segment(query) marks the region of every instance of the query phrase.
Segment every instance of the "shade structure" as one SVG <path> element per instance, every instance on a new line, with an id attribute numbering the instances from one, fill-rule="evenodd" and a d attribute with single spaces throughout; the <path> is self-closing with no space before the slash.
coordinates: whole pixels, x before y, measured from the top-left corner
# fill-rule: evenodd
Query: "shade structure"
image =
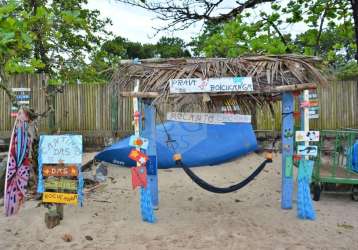
<path id="1" fill-rule="evenodd" d="M 215 165 L 229 161 L 257 150 L 257 142 L 251 123 L 239 123 L 207 124 L 193 123 L 170 121 L 156 125 L 156 140 L 158 168 L 168 168 L 175 167 L 175 163 L 173 159 L 173 153 L 180 153 L 182 156 L 182 161 L 186 166 L 191 167 L 211 165 Z M 95 156 L 95 159 L 101 161 L 123 166 L 136 166 L 135 162 L 128 158 L 131 148 L 129 145 L 129 136 L 106 148 Z"/>

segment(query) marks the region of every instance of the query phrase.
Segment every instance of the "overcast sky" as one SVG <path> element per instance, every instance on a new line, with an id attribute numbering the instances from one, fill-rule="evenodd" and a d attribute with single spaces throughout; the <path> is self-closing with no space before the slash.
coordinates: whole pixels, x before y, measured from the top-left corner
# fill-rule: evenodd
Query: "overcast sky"
<path id="1" fill-rule="evenodd" d="M 144 43 L 155 43 L 162 35 L 171 36 L 174 34 L 159 33 L 159 35 L 154 37 L 155 33 L 154 27 L 160 26 L 161 22 L 154 17 L 151 13 L 140 8 L 136 8 L 111 0 L 88 0 L 88 7 L 91 9 L 98 9 L 101 13 L 101 17 L 107 17 L 112 20 L 113 24 L 109 29 L 116 35 L 118 35 L 133 41 Z M 180 37 L 189 43 L 191 37 L 200 31 L 200 25 L 196 26 L 187 31 L 180 31 L 175 33 L 174 36 Z"/>
<path id="2" fill-rule="evenodd" d="M 201 26 L 199 23 L 187 30 L 175 32 L 175 34 L 161 33 L 154 37 L 155 33 L 153 27 L 157 27 L 161 26 L 161 21 L 155 18 L 153 14 L 140 8 L 131 7 L 131 6 L 120 3 L 114 0 L 88 0 L 88 7 L 91 9 L 98 9 L 101 13 L 101 17 L 105 18 L 107 17 L 111 19 L 114 24 L 108 28 L 115 34 L 133 41 L 144 43 L 156 43 L 159 38 L 164 35 L 167 36 L 174 36 L 182 38 L 184 41 L 188 42 L 196 35 L 200 32 Z M 290 33 L 294 35 L 303 31 L 307 28 L 305 25 L 299 24 L 294 25 L 288 25 L 285 28 L 285 32 Z M 234 0 L 226 0 L 226 4 L 221 11 L 226 12 L 234 5 L 229 2 Z M 259 9 L 257 7 L 253 12 L 254 15 L 259 13 Z M 265 5 L 261 5 L 261 8 L 265 8 Z M 283 3 L 287 0 L 281 0 Z"/>

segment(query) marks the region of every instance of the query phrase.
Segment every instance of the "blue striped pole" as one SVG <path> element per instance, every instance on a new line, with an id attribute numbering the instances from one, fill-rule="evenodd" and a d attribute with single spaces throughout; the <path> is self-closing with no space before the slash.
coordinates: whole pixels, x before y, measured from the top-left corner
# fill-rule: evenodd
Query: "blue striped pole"
<path id="1" fill-rule="evenodd" d="M 281 208 L 286 209 L 292 209 L 293 178 L 293 167 L 294 127 L 294 97 L 292 92 L 284 92 L 282 95 L 282 176 L 281 199 Z"/>
<path id="2" fill-rule="evenodd" d="M 158 208 L 159 203 L 158 192 L 158 187 L 157 166 L 157 162 L 156 139 L 156 109 L 154 105 L 151 105 L 151 100 L 144 101 L 145 127 L 143 131 L 143 137 L 148 139 L 149 143 L 147 151 L 147 155 L 150 157 L 147 163 L 147 178 L 148 182 L 147 185 L 151 192 L 152 198 L 152 203 L 154 208 Z"/>

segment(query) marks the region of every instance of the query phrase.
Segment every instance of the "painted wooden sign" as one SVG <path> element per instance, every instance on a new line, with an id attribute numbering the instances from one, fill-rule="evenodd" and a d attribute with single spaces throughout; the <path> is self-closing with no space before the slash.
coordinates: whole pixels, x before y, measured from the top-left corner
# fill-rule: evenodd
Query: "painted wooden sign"
<path id="1" fill-rule="evenodd" d="M 298 145 L 297 148 L 297 155 L 306 156 L 317 156 L 318 151 L 318 147 L 317 146 L 313 146 L 309 145 L 308 146 L 302 145 Z"/>
<path id="2" fill-rule="evenodd" d="M 315 142 L 319 141 L 319 137 L 320 133 L 319 131 L 297 131 L 296 130 L 295 139 L 297 142 L 308 141 L 315 141 Z"/>
<path id="3" fill-rule="evenodd" d="M 17 116 L 18 106 L 30 107 L 29 106 L 31 97 L 29 93 L 31 92 L 31 89 L 29 88 L 13 88 L 11 89 L 15 96 L 15 101 L 16 99 L 17 106 L 15 105 L 11 107 L 11 114 L 10 112 L 11 117 L 15 117 Z"/>
<path id="4" fill-rule="evenodd" d="M 44 165 L 43 168 L 43 176 L 48 177 L 48 176 L 63 177 L 74 177 L 78 175 L 78 170 L 76 165 L 62 166 L 56 166 Z"/>
<path id="5" fill-rule="evenodd" d="M 144 165 L 148 160 L 148 156 L 140 151 L 136 149 L 132 149 L 128 157 L 133 160 L 141 164 L 142 165 Z"/>
<path id="6" fill-rule="evenodd" d="M 44 192 L 43 195 L 43 202 L 48 203 L 55 203 L 68 204 L 72 204 L 76 205 L 77 204 L 78 196 L 77 194 L 67 193 L 62 193 L 48 192 Z"/>
<path id="7" fill-rule="evenodd" d="M 170 89 L 170 93 L 192 93 L 215 92 L 234 92 L 249 91 L 253 91 L 253 85 L 251 77 L 224 77 L 220 78 L 215 78 L 203 79 L 199 78 L 179 79 L 173 79 L 169 81 Z"/>
<path id="8" fill-rule="evenodd" d="M 12 88 L 12 91 L 15 92 L 29 92 L 32 90 L 29 88 Z"/>
<path id="9" fill-rule="evenodd" d="M 311 100 L 309 101 L 304 101 L 300 103 L 300 107 L 302 108 L 311 107 L 315 107 L 319 105 L 317 100 Z"/>
<path id="10" fill-rule="evenodd" d="M 82 135 L 47 135 L 45 136 L 40 136 L 40 150 L 39 148 L 41 159 L 42 164 L 56 164 L 60 163 L 69 164 L 82 164 Z"/>
<path id="11" fill-rule="evenodd" d="M 149 143 L 148 139 L 138 136 L 134 135 L 133 135 L 130 137 L 129 144 L 129 145 L 133 147 L 137 147 L 145 150 L 148 148 Z"/>
<path id="12" fill-rule="evenodd" d="M 46 179 L 45 182 L 45 189 L 58 190 L 63 190 L 76 191 L 77 189 L 77 180 L 59 179 Z"/>
<path id="13" fill-rule="evenodd" d="M 317 90 L 309 90 L 309 99 L 317 99 L 318 97 L 318 95 Z"/>
<path id="14" fill-rule="evenodd" d="M 309 110 L 309 119 L 315 119 L 319 118 L 319 112 L 320 108 L 318 107 L 310 107 Z"/>
<path id="15" fill-rule="evenodd" d="M 30 97 L 30 95 L 24 94 L 19 94 L 21 95 L 16 95 L 16 97 L 15 97 L 17 101 L 26 100 L 32 99 Z"/>
<path id="16" fill-rule="evenodd" d="M 210 124 L 214 124 L 235 123 L 251 123 L 251 116 L 249 115 L 232 114 L 214 113 L 194 113 L 172 112 L 168 112 L 167 115 L 167 120 L 177 121 L 182 122 L 201 123 Z"/>

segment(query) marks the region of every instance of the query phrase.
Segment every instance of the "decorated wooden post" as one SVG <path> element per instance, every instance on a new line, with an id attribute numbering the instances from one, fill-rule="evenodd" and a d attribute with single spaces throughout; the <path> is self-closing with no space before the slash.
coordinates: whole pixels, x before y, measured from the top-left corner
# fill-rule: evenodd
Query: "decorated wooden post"
<path id="1" fill-rule="evenodd" d="M 146 165 L 148 161 L 148 156 L 140 150 L 147 150 L 149 145 L 148 139 L 141 137 L 142 119 L 140 105 L 140 101 L 137 97 L 133 97 L 134 124 L 134 135 L 130 138 L 129 145 L 135 147 L 131 151 L 128 157 L 136 162 L 136 167 L 131 167 L 132 181 L 132 185 L 134 190 L 137 186 L 140 186 L 140 203 L 142 220 L 153 224 L 156 220 L 153 209 L 152 197 L 150 188 L 147 184 L 147 170 Z M 139 80 L 136 80 L 135 85 L 134 92 L 139 92 Z"/>
<path id="2" fill-rule="evenodd" d="M 284 209 L 291 209 L 292 207 L 293 178 L 293 165 L 294 129 L 294 97 L 292 92 L 284 92 L 282 95 L 282 180 L 281 203 L 281 207 Z"/>
<path id="3" fill-rule="evenodd" d="M 297 214 L 300 219 L 307 219 L 314 220 L 316 216 L 313 206 L 309 187 L 312 173 L 313 169 L 314 161 L 309 159 L 309 157 L 316 157 L 318 152 L 317 146 L 310 145 L 311 141 L 319 141 L 319 131 L 309 131 L 309 116 L 310 118 L 309 110 L 311 106 L 317 106 L 316 101 L 310 102 L 309 97 L 309 90 L 304 90 L 300 105 L 301 111 L 301 131 L 296 131 L 296 141 L 304 143 L 297 146 L 297 154 L 302 157 L 299 163 L 298 176 L 297 201 Z"/>
<path id="4" fill-rule="evenodd" d="M 152 197 L 152 203 L 154 208 L 158 208 L 159 201 L 158 194 L 158 186 L 157 167 L 157 163 L 156 140 L 156 107 L 152 104 L 150 99 L 144 101 L 144 111 L 145 125 L 144 123 L 145 128 L 143 132 L 143 136 L 148 139 L 149 143 L 147 153 L 149 159 L 147 163 L 147 170 L 148 188 L 150 189 Z"/>
<path id="5" fill-rule="evenodd" d="M 43 194 L 42 198 L 43 203 L 48 203 L 55 204 L 55 206 L 50 206 L 48 213 L 45 214 L 45 222 L 48 228 L 52 228 L 58 224 L 61 219 L 63 219 L 63 204 L 82 205 L 83 201 L 83 187 L 84 183 L 81 171 L 82 157 L 82 135 L 44 135 L 40 136 L 38 164 L 39 169 L 38 174 L 38 185 L 37 192 Z"/>

